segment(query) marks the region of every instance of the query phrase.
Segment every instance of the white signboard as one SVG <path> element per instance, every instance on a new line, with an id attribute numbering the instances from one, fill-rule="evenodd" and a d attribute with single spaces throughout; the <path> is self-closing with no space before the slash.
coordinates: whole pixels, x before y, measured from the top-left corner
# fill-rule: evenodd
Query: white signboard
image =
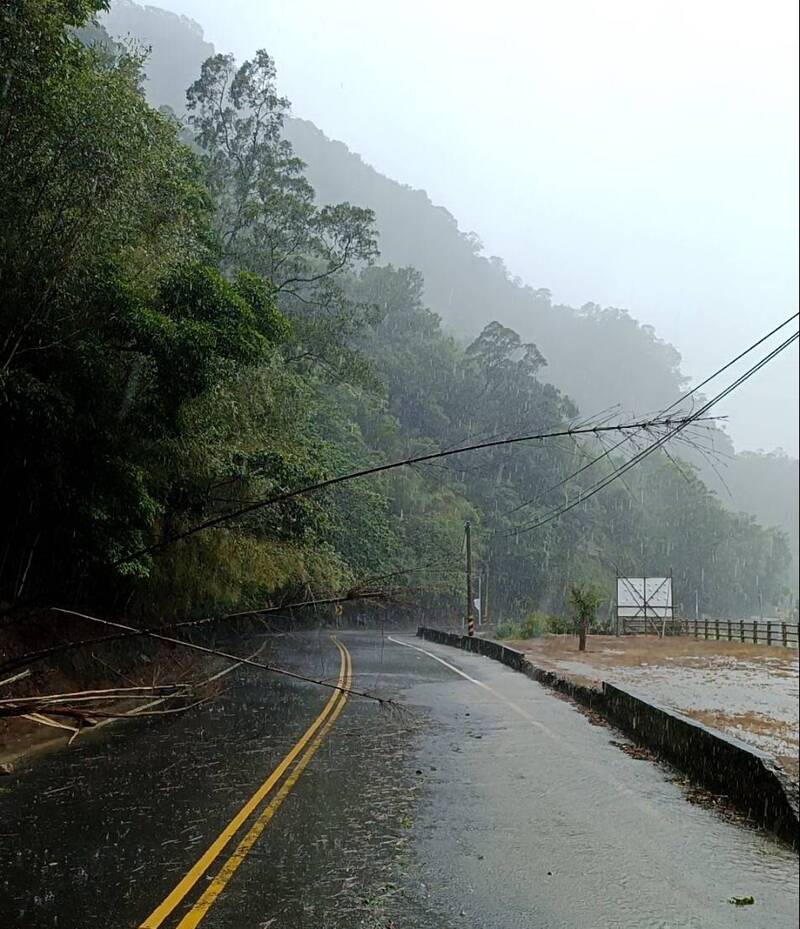
<path id="1" fill-rule="evenodd" d="M 617 613 L 620 618 L 671 619 L 673 614 L 672 577 L 617 577 Z"/>

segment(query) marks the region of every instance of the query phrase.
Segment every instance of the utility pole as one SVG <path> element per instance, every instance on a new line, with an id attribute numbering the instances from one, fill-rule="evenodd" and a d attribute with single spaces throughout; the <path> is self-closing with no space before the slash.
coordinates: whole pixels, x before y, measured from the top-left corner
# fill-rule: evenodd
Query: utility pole
<path id="1" fill-rule="evenodd" d="M 475 626 L 473 612 L 474 607 L 472 589 L 472 572 L 470 523 L 466 521 L 465 526 L 466 569 L 467 613 L 466 611 L 467 632 L 468 636 L 473 636 Z"/>
<path id="2" fill-rule="evenodd" d="M 482 624 L 486 624 L 490 622 L 489 615 L 489 564 L 487 561 L 485 573 L 483 600 Z"/>

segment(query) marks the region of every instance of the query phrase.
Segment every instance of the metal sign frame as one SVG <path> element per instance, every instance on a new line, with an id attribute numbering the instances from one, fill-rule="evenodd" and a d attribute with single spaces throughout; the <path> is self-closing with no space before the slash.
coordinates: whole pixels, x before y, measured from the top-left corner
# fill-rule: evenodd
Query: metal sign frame
<path id="1" fill-rule="evenodd" d="M 663 636 L 668 621 L 672 625 L 674 618 L 672 579 L 672 570 L 668 575 L 655 577 L 640 576 L 636 577 L 616 575 L 616 586 L 617 630 L 622 622 L 623 631 L 627 631 L 626 620 L 643 620 L 646 629 L 649 624 L 659 636 Z M 624 590 L 627 595 L 621 603 L 620 590 Z M 657 582 L 656 586 L 651 585 Z"/>

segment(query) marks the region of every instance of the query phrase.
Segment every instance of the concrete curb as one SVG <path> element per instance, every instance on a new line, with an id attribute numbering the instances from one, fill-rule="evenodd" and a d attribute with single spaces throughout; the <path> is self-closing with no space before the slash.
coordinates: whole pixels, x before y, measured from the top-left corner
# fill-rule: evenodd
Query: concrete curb
<path id="1" fill-rule="evenodd" d="M 667 708 L 609 683 L 602 681 L 601 689 L 580 685 L 554 672 L 533 665 L 523 653 L 498 642 L 420 626 L 416 635 L 426 640 L 459 648 L 496 660 L 540 683 L 565 694 L 602 715 L 635 741 L 651 748 L 702 786 L 723 795 L 739 809 L 797 848 L 798 844 L 799 807 L 796 787 L 769 755 Z"/>

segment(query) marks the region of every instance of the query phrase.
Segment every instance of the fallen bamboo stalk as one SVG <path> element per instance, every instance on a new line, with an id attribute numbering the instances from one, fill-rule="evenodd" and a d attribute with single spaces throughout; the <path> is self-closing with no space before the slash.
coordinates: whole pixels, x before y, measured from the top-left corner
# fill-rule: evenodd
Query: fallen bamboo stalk
<path id="1" fill-rule="evenodd" d="M 0 686 L 4 686 L 10 684 L 27 677 L 31 672 L 29 668 L 23 671 L 5 679 L 0 682 Z"/>
<path id="2" fill-rule="evenodd" d="M 0 672 L 11 670 L 43 660 L 52 656 L 90 645 L 101 644 L 122 639 L 158 634 L 178 629 L 249 617 L 272 616 L 276 618 L 292 620 L 294 617 L 287 612 L 295 609 L 335 605 L 358 600 L 372 600 L 389 599 L 396 594 L 391 590 L 370 591 L 355 587 L 343 595 L 330 598 L 302 601 L 278 606 L 270 606 L 232 613 L 189 620 L 183 620 L 148 629 L 143 629 L 122 625 L 124 631 L 82 640 L 62 643 L 9 659 L 0 664 Z M 66 613 L 100 621 L 95 618 L 57 607 L 50 607 L 53 611 Z M 114 626 L 110 621 L 103 621 Z"/>
<path id="3" fill-rule="evenodd" d="M 141 716 L 164 715 L 187 710 L 198 704 L 177 708 L 169 708 L 163 711 L 153 711 L 153 708 L 167 701 L 171 696 L 161 696 L 156 699 L 137 707 L 122 712 L 117 716 L 111 715 L 105 716 L 91 728 L 97 729 L 112 723 L 118 719 L 132 718 Z M 62 721 L 51 719 L 42 714 L 34 712 L 23 714 L 22 718 L 50 727 L 68 731 L 72 733 L 67 745 L 71 746 L 85 726 L 72 726 Z M 236 661 L 207 678 L 189 685 L 195 688 L 205 686 L 227 675 L 242 665 L 243 661 Z M 253 659 L 259 655 L 266 647 L 266 643 L 262 643 L 248 658 Z M 27 670 L 20 676 L 26 676 L 31 672 Z"/>
<path id="4" fill-rule="evenodd" d="M 394 701 L 366 692 L 333 684 L 276 666 L 263 663 L 217 649 L 147 630 L 140 630 L 122 623 L 58 607 L 51 607 L 52 611 L 74 616 L 104 625 L 164 641 L 207 654 L 214 655 L 261 670 L 275 673 L 308 683 L 312 683 L 345 693 L 373 700 L 383 705 L 387 704 L 396 705 Z"/>
<path id="5" fill-rule="evenodd" d="M 54 716 L 61 716 L 74 719 L 82 723 L 83 727 L 90 727 L 96 725 L 96 719 L 118 719 L 130 717 L 131 715 L 144 716 L 164 715 L 187 711 L 208 702 L 213 697 L 207 696 L 185 706 L 168 708 L 161 710 L 152 710 L 142 711 L 134 714 L 130 712 L 112 712 L 92 709 L 85 711 L 72 707 L 61 707 L 49 708 L 47 712 Z"/>
<path id="6" fill-rule="evenodd" d="M 68 699 L 45 700 L 29 702 L 24 705 L 19 705 L 11 701 L 0 704 L 0 717 L 17 715 L 30 711 L 32 707 L 44 711 L 48 709 L 66 705 L 106 703 L 114 703 L 123 701 L 140 700 L 144 699 L 149 695 L 123 696 L 110 696 L 103 697 L 80 697 Z M 195 691 L 180 691 L 164 695 L 163 699 L 174 699 L 193 696 Z"/>
<path id="7" fill-rule="evenodd" d="M 52 720 L 42 714 L 36 713 L 31 713 L 29 714 L 23 714 L 23 716 L 21 717 L 45 726 L 67 730 L 76 734 L 79 732 L 79 728 L 54 720 Z"/>
<path id="8" fill-rule="evenodd" d="M 189 682 L 179 682 L 174 684 L 156 685 L 145 685 L 133 687 L 86 690 L 71 692 L 0 699 L 0 706 L 7 704 L 20 704 L 26 702 L 32 702 L 67 699 L 100 699 L 145 696 L 153 694 L 168 695 L 173 691 L 184 689 L 191 689 L 195 686 Z"/>

